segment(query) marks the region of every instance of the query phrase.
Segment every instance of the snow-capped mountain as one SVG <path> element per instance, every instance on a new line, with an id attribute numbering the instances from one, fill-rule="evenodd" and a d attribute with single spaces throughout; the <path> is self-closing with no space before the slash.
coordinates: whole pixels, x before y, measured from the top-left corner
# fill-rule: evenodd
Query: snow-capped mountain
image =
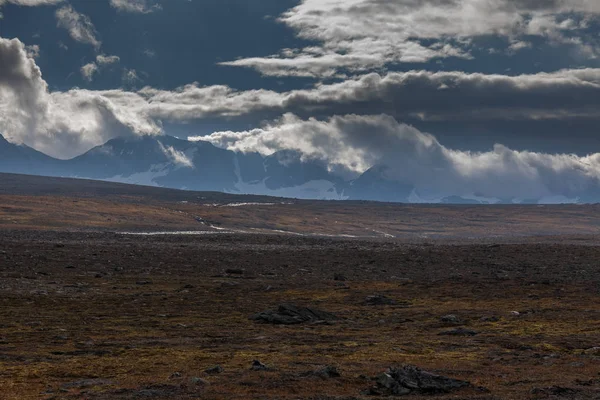
<path id="1" fill-rule="evenodd" d="M 204 141 L 193 142 L 169 136 L 149 136 L 113 139 L 71 160 L 57 160 L 29 147 L 10 143 L 0 135 L 0 172 L 8 172 L 50 176 L 73 177 L 191 190 L 264 195 L 305 199 L 350 200 L 366 200 L 413 203 L 476 204 L 548 203 L 598 202 L 600 198 L 600 187 L 575 199 L 560 197 L 540 199 L 491 198 L 478 194 L 466 195 L 462 193 L 440 195 L 420 193 L 413 185 L 391 179 L 387 166 L 379 165 L 373 167 L 354 180 L 347 181 L 333 173 L 317 161 L 304 160 L 299 153 L 292 151 L 281 151 L 266 157 L 257 153 L 239 153 L 223 149 Z"/>
<path id="2" fill-rule="evenodd" d="M 330 173 L 325 168 L 314 163 L 301 162 L 300 155 L 290 152 L 282 152 L 265 157 L 257 153 L 238 153 L 218 148 L 207 142 L 193 142 L 168 136 L 146 137 L 130 139 L 114 139 L 64 163 L 64 175 L 127 183 L 160 186 L 181 189 L 207 191 L 218 191 L 232 193 L 258 194 L 311 199 L 344 199 L 343 191 L 336 188 L 344 182 Z"/>

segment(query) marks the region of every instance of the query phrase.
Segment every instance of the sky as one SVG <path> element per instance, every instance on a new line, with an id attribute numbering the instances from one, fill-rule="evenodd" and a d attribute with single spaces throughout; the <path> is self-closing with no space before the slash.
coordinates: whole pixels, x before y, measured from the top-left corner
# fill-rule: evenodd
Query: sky
<path id="1" fill-rule="evenodd" d="M 72 158 L 114 137 L 163 134 L 208 141 L 225 148 L 269 154 L 282 149 L 298 150 L 308 159 L 320 159 L 333 169 L 356 175 L 379 163 L 394 164 L 396 175 L 410 175 L 414 169 L 429 171 L 420 178 L 431 179 L 441 169 L 461 177 L 463 184 L 509 176 L 542 185 L 578 185 L 600 176 L 596 153 L 600 151 L 600 2 L 596 0 L 0 0 L 0 131 L 9 141 L 26 144 L 57 158 Z"/>

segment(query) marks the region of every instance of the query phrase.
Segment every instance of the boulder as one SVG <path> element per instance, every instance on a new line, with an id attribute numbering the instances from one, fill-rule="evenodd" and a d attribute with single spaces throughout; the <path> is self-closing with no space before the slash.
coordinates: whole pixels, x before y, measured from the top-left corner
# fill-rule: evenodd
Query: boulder
<path id="1" fill-rule="evenodd" d="M 288 304 L 283 304 L 278 307 L 277 310 L 269 310 L 253 315 L 250 319 L 258 322 L 274 324 L 291 325 L 310 322 L 333 321 L 339 319 L 334 315 L 325 311 L 304 307 L 299 307 Z"/>
<path id="2" fill-rule="evenodd" d="M 447 315 L 443 316 L 439 319 L 445 324 L 454 325 L 458 325 L 462 323 L 460 319 L 456 315 L 452 314 Z"/>
<path id="3" fill-rule="evenodd" d="M 383 295 L 371 295 L 366 297 L 365 302 L 368 305 L 395 305 L 396 301 L 395 300 Z"/>
<path id="4" fill-rule="evenodd" d="M 390 395 L 395 396 L 414 394 L 429 394 L 448 393 L 455 390 L 471 386 L 469 382 L 456 379 L 450 378 L 424 371 L 415 366 L 410 365 L 406 365 L 398 368 L 391 368 L 387 371 L 376 378 L 376 387 L 369 390 L 370 394 Z"/>
<path id="5" fill-rule="evenodd" d="M 267 371 L 271 370 L 269 367 L 258 360 L 254 360 L 252 363 L 251 368 L 252 371 Z"/>

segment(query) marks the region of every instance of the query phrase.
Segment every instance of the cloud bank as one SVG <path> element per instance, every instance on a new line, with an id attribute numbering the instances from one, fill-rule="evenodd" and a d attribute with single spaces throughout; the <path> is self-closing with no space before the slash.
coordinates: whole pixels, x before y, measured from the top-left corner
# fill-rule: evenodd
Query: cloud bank
<path id="1" fill-rule="evenodd" d="M 123 12 L 136 13 L 141 14 L 145 14 L 153 12 L 161 9 L 161 6 L 159 4 L 149 5 L 148 0 L 110 0 L 110 5 L 117 10 Z"/>
<path id="2" fill-rule="evenodd" d="M 253 68 L 267 76 L 299 76 L 321 78 L 333 77 L 345 72 L 360 73 L 382 68 L 391 63 L 424 62 L 437 58 L 457 57 L 471 58 L 470 51 L 473 39 L 494 35 L 506 39 L 509 52 L 529 47 L 527 40 L 532 37 L 542 38 L 552 44 L 572 45 L 587 57 L 598 57 L 600 45 L 596 36 L 586 30 L 592 21 L 600 16 L 600 2 L 587 0 L 407 0 L 303 0 L 300 4 L 282 15 L 279 21 L 294 30 L 300 38 L 314 42 L 314 44 L 303 48 L 286 49 L 268 57 L 254 57 L 225 62 L 221 65 Z"/>
<path id="3" fill-rule="evenodd" d="M 16 39 L 0 39 L 0 132 L 8 139 L 17 143 L 24 143 L 53 156 L 64 157 L 75 156 L 113 137 L 137 134 L 161 134 L 161 127 L 157 122 L 145 115 L 142 110 L 120 108 L 102 94 L 79 89 L 75 89 L 65 92 L 50 92 L 34 59 L 29 57 L 23 43 Z"/>
<path id="4" fill-rule="evenodd" d="M 216 146 L 236 151 L 269 154 L 282 150 L 294 150 L 302 154 L 303 160 L 317 160 L 326 164 L 332 170 L 345 169 L 356 176 L 373 166 L 382 165 L 387 167 L 386 178 L 412 185 L 420 196 L 426 199 L 433 199 L 458 194 L 466 196 L 476 195 L 491 198 L 549 199 L 559 197 L 567 199 L 574 199 L 600 187 L 600 153 L 582 157 L 565 154 L 548 154 L 512 150 L 499 144 L 487 152 L 468 152 L 449 149 L 439 143 L 434 136 L 422 132 L 411 126 L 397 122 L 394 118 L 386 115 L 361 116 L 357 115 L 335 116 L 327 120 L 302 119 L 290 113 L 261 129 L 239 132 L 218 132 L 206 137 L 198 137 L 193 139 L 211 142 Z"/>
<path id="5" fill-rule="evenodd" d="M 368 74 L 334 84 L 320 84 L 310 89 L 281 92 L 258 90 L 238 91 L 224 85 L 204 86 L 194 83 L 172 90 L 164 90 L 148 87 L 133 91 L 122 89 L 94 91 L 75 88 L 66 92 L 50 92 L 30 50 L 18 39 L 0 39 L 0 131 L 14 142 L 24 143 L 55 156 L 63 158 L 75 156 L 116 136 L 136 134 L 162 134 L 162 121 L 185 123 L 208 118 L 233 118 L 261 114 L 267 119 L 273 119 L 286 113 L 292 113 L 305 118 L 309 116 L 328 117 L 332 115 L 385 113 L 399 120 L 464 121 L 478 120 L 488 123 L 501 120 L 551 120 L 572 117 L 600 120 L 600 69 L 563 70 L 557 72 L 515 76 L 472 74 L 460 72 L 442 72 L 412 71 L 402 73 Z M 118 57 L 99 54 L 92 64 L 84 66 L 82 73 L 91 79 L 98 70 L 117 63 Z"/>

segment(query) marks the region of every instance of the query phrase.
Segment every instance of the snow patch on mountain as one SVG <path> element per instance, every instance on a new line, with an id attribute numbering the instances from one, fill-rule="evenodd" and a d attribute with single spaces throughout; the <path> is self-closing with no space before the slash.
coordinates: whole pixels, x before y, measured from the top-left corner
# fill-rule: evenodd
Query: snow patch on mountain
<path id="1" fill-rule="evenodd" d="M 283 187 L 276 189 L 271 189 L 266 186 L 266 179 L 258 183 L 247 183 L 239 181 L 235 185 L 236 191 L 231 193 L 237 193 L 261 195 L 266 195 L 280 197 L 303 199 L 336 200 L 345 200 L 349 198 L 338 192 L 335 186 L 332 182 L 324 180 L 313 180 L 297 186 L 291 187 Z"/>

